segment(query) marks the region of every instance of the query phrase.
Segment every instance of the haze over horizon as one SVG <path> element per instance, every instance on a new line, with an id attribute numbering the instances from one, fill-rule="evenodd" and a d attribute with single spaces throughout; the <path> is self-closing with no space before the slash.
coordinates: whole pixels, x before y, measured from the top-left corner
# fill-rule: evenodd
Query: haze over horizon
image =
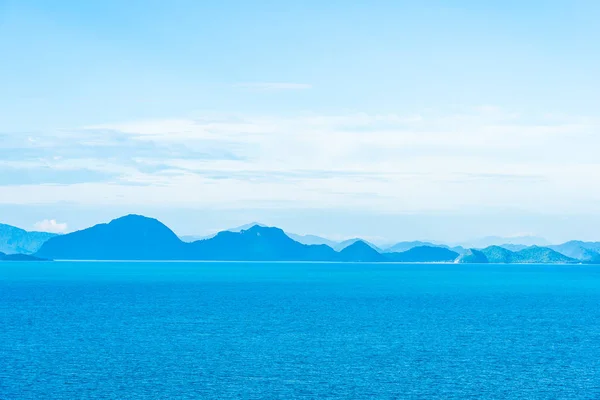
<path id="1" fill-rule="evenodd" d="M 161 220 L 180 235 L 202 235 L 255 221 L 296 233 L 338 238 L 360 237 L 393 241 L 424 239 L 455 243 L 487 236 L 533 235 L 558 243 L 573 239 L 600 241 L 599 128 L 600 66 L 600 3 L 592 1 L 544 1 L 488 3 L 457 1 L 451 7 L 443 2 L 323 2 L 252 4 L 235 0 L 202 5 L 195 1 L 155 2 L 49 2 L 0 0 L 0 50 L 5 56 L 0 64 L 0 222 L 31 230 L 69 232 L 131 213 L 144 214 Z"/>

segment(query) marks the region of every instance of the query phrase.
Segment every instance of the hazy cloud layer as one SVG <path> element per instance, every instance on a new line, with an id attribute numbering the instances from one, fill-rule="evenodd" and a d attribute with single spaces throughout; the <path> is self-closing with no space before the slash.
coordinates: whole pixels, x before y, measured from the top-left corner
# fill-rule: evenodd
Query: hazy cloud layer
<path id="1" fill-rule="evenodd" d="M 209 115 L 193 118 L 122 122 L 59 132 L 2 133 L 0 169 L 7 178 L 0 179 L 0 204 L 29 204 L 65 202 L 88 205 L 146 205 L 210 209 L 279 208 L 360 209 L 390 213 L 517 209 L 525 211 L 567 213 L 571 211 L 600 213 L 600 187 L 595 182 L 600 171 L 598 121 L 592 118 L 546 115 L 526 116 L 489 106 L 482 106 L 447 115 L 427 112 L 417 115 L 386 114 L 314 115 L 309 114 L 286 117 L 231 115 Z"/>

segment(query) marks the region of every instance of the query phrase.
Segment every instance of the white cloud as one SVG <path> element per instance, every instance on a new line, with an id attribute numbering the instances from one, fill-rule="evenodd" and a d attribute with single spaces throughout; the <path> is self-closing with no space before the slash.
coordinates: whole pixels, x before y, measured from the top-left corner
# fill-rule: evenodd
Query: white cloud
<path id="1" fill-rule="evenodd" d="M 240 83 L 233 86 L 237 87 L 258 90 L 301 90 L 313 88 L 311 84 L 300 83 L 280 82 L 250 82 L 248 83 Z"/>
<path id="2" fill-rule="evenodd" d="M 67 231 L 68 227 L 67 223 L 58 223 L 56 220 L 52 219 L 51 220 L 45 219 L 34 224 L 34 228 L 36 231 L 56 233 L 64 233 Z"/>

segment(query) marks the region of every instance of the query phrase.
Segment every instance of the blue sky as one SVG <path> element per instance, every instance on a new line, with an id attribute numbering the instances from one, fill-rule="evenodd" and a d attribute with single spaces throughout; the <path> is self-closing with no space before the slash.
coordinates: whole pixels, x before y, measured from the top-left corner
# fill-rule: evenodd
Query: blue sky
<path id="1" fill-rule="evenodd" d="M 329 2 L 193 1 L 0 1 L 0 221 L 24 227 L 70 231 L 132 211 L 158 217 L 181 234 L 201 234 L 257 220 L 300 233 L 312 233 L 341 238 L 359 235 L 382 240 L 427 239 L 459 241 L 480 236 L 534 234 L 556 241 L 576 238 L 600 241 L 600 188 L 599 127 L 600 3 L 593 1 L 406 1 L 333 1 Z"/>

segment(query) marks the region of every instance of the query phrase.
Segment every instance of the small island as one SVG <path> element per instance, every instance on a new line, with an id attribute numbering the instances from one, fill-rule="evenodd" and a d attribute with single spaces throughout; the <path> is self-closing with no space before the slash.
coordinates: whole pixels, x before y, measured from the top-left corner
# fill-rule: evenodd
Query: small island
<path id="1" fill-rule="evenodd" d="M 0 262 L 9 261 L 30 261 L 28 262 L 37 261 L 51 261 L 51 260 L 44 258 L 42 258 L 31 255 L 16 253 L 18 254 L 7 254 L 0 252 Z"/>

